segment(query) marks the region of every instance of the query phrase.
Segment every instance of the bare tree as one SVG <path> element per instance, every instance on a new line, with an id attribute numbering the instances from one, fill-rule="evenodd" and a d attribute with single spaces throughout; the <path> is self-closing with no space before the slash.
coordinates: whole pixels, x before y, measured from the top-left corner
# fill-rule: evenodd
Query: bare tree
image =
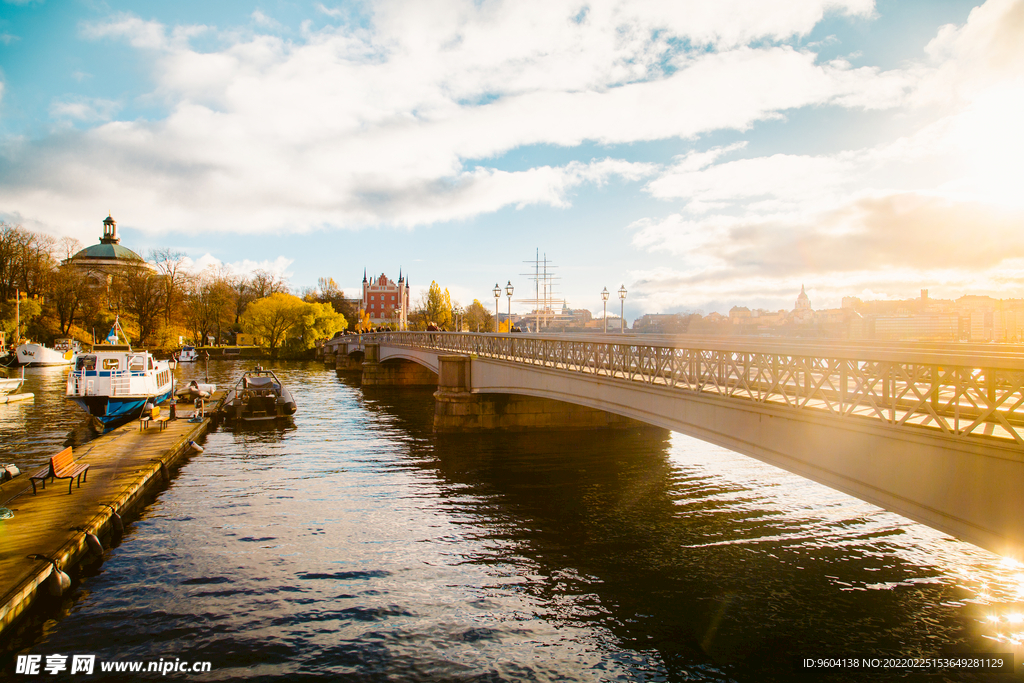
<path id="1" fill-rule="evenodd" d="M 76 321 L 80 319 L 84 304 L 93 298 L 92 291 L 84 274 L 67 261 L 59 266 L 52 280 L 48 296 L 48 302 L 53 308 L 59 323 L 59 330 L 61 335 L 68 335 Z"/>
<path id="2" fill-rule="evenodd" d="M 188 274 L 184 264 L 186 256 L 183 252 L 178 252 L 168 248 L 161 248 L 151 252 L 151 258 L 161 278 L 162 302 L 165 326 L 170 326 L 172 314 L 183 300 L 184 292 L 184 281 Z"/>
<path id="3" fill-rule="evenodd" d="M 150 340 L 156 329 L 161 310 L 162 289 L 160 277 L 151 266 L 140 258 L 126 263 L 118 267 L 114 274 L 114 279 L 119 296 L 119 301 L 124 310 L 132 316 L 138 327 L 140 345 Z"/>
<path id="4" fill-rule="evenodd" d="M 207 269 L 203 273 L 187 282 L 184 298 L 183 317 L 186 327 L 197 344 L 203 344 L 211 333 L 220 341 L 223 326 L 230 325 L 235 315 L 237 294 L 235 282 L 225 270 Z"/>

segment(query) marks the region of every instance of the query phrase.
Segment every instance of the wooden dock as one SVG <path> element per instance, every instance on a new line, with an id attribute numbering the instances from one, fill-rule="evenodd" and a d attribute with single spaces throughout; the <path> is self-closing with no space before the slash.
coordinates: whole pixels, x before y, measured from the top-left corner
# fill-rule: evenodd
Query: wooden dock
<path id="1" fill-rule="evenodd" d="M 85 532 L 96 534 L 107 549 L 114 533 L 113 508 L 123 517 L 134 512 L 144 501 L 147 492 L 168 482 L 170 469 L 194 451 L 189 442 L 205 434 L 209 426 L 209 418 L 196 422 L 180 419 L 166 423 L 165 429 L 156 424 L 140 430 L 140 422 L 135 420 L 74 449 L 74 458 L 90 465 L 86 480 L 68 495 L 68 480 L 47 481 L 45 491 L 37 483 L 38 493 L 33 495 L 29 476 L 34 472 L 27 472 L 0 487 L 0 506 L 12 510 L 13 517 L 0 520 L 0 635 L 41 595 L 47 594 L 46 580 L 53 568 L 49 561 L 29 558 L 32 554 L 54 559 L 64 571 L 69 573 L 90 554 Z"/>

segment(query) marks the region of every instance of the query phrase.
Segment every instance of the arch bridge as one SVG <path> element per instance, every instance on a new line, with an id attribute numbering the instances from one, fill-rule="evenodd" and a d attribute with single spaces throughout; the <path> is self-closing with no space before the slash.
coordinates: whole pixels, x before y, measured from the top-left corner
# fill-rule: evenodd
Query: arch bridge
<path id="1" fill-rule="evenodd" d="M 326 351 L 336 351 L 338 367 L 353 354 L 364 354 L 363 368 L 416 364 L 423 382 L 437 382 L 435 428 L 452 429 L 510 425 L 490 420 L 488 402 L 512 396 L 572 406 L 655 425 L 714 443 L 840 490 L 1000 554 L 1019 556 L 1024 552 L 1024 353 L 1015 346 L 910 343 L 813 342 L 777 339 L 491 334 L 416 332 L 389 332 L 333 339 Z M 562 422 L 582 415 L 571 410 L 554 414 Z M 522 426 L 553 426 L 528 416 Z"/>

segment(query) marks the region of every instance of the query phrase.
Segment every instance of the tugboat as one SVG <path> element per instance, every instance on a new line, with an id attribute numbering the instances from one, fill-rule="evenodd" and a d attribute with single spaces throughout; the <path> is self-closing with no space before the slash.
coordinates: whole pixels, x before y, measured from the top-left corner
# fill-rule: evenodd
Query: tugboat
<path id="1" fill-rule="evenodd" d="M 106 345 L 95 345 L 92 352 L 78 355 L 67 379 L 66 396 L 99 421 L 105 431 L 140 415 L 147 402 L 157 405 L 168 399 L 173 390 L 174 381 L 168 361 L 158 361 L 148 351 L 133 351 L 130 344 L 118 344 L 119 322 L 115 321 Z"/>
<path id="2" fill-rule="evenodd" d="M 244 372 L 233 388 L 229 390 L 219 411 L 223 418 L 249 422 L 271 420 L 292 415 L 297 411 L 297 406 L 290 392 L 286 389 L 273 371 L 257 366 L 252 370 Z"/>

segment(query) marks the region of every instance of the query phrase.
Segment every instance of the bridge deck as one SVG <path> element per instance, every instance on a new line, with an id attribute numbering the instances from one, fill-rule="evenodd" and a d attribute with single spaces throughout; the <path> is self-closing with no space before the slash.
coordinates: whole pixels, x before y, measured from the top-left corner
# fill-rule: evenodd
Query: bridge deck
<path id="1" fill-rule="evenodd" d="M 741 400 L 827 413 L 843 419 L 870 419 L 901 428 L 908 427 L 935 430 L 954 439 L 995 439 L 1024 447 L 1024 348 L 1017 346 L 923 343 L 874 344 L 857 342 L 811 342 L 799 340 L 671 337 L 493 335 L 487 334 L 394 332 L 362 335 L 362 339 L 397 346 L 469 355 L 647 384 Z"/>

